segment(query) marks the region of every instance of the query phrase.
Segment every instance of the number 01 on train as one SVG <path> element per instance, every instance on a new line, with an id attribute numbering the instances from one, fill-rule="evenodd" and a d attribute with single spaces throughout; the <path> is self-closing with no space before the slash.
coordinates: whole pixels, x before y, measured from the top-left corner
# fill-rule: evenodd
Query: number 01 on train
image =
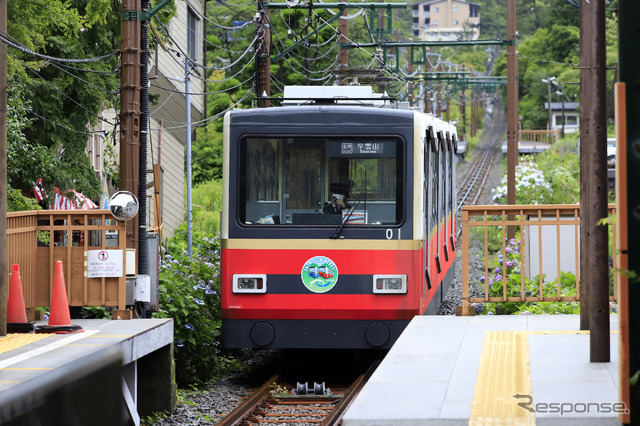
<path id="1" fill-rule="evenodd" d="M 456 244 L 455 223 L 455 153 L 458 141 L 455 126 L 430 115 L 407 109 L 387 108 L 388 101 L 348 98 L 350 87 L 339 87 L 340 97 L 307 95 L 307 99 L 279 107 L 234 110 L 227 113 L 224 120 L 223 173 L 224 194 L 221 227 L 222 258 L 221 281 L 223 343 L 228 347 L 266 348 L 389 348 L 414 316 L 435 313 L 453 277 Z"/>

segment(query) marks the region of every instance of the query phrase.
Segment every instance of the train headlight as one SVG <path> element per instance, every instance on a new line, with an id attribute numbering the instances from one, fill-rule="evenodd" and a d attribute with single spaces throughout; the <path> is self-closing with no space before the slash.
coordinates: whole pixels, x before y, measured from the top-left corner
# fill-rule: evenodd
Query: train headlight
<path id="1" fill-rule="evenodd" d="M 266 275 L 260 274 L 233 274 L 233 293 L 266 293 L 267 285 L 267 279 Z"/>
<path id="2" fill-rule="evenodd" d="M 373 294 L 407 294 L 407 279 L 406 275 L 374 275 L 373 280 Z"/>

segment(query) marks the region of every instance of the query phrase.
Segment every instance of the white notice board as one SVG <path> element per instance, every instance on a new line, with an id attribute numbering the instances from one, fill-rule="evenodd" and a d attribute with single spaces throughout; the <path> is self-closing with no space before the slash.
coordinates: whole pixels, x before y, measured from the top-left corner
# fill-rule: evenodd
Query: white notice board
<path id="1" fill-rule="evenodd" d="M 123 250 L 87 250 L 87 274 L 88 278 L 111 277 L 123 277 Z"/>

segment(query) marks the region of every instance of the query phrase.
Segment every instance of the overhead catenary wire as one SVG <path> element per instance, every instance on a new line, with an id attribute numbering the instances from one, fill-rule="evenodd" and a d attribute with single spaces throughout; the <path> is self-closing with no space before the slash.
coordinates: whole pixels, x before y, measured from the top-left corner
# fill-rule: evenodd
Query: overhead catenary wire
<path id="1" fill-rule="evenodd" d="M 104 131 L 100 130 L 101 131 L 81 131 L 70 127 L 66 125 L 47 118 L 37 113 L 31 109 L 29 109 L 26 111 L 30 114 L 32 114 L 40 119 L 50 123 L 58 127 L 60 127 L 75 133 L 87 135 L 92 135 L 99 134 L 104 135 Z M 15 98 L 8 94 L 8 97 L 16 101 L 20 101 L 20 99 Z"/>
<path id="2" fill-rule="evenodd" d="M 197 127 L 201 127 L 219 118 L 229 111 L 233 109 L 251 95 L 253 94 L 253 88 L 248 91 L 237 101 L 233 105 L 217 114 L 195 122 L 191 122 L 191 125 L 197 125 Z M 162 131 L 167 131 L 170 133 L 174 133 L 178 130 L 182 130 L 188 126 L 188 123 L 180 123 L 180 125 L 167 127 L 162 127 Z M 151 128 L 151 130 L 161 130 L 157 127 L 155 128 Z M 165 119 L 163 122 L 167 122 Z"/>
<path id="3" fill-rule="evenodd" d="M 89 58 L 75 59 L 63 58 L 55 57 L 38 53 L 28 48 L 14 39 L 7 33 L 0 31 L 0 40 L 9 46 L 21 51 L 24 53 L 53 62 L 70 63 L 86 63 L 102 61 L 111 57 L 113 57 L 119 54 L 119 49 L 113 52 L 102 56 Z"/>
<path id="4" fill-rule="evenodd" d="M 8 53 L 17 60 L 23 63 L 24 67 L 35 74 L 39 78 L 54 89 L 57 92 L 79 107 L 100 120 L 110 125 L 114 126 L 115 124 L 110 122 L 105 118 L 97 114 L 84 105 L 69 96 L 48 80 L 40 75 L 36 70 L 31 67 L 23 60 L 14 56 L 12 53 Z"/>

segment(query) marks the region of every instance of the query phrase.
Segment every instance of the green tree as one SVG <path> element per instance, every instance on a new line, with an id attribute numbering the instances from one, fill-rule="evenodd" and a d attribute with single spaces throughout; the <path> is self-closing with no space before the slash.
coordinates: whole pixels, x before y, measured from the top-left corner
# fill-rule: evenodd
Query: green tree
<path id="1" fill-rule="evenodd" d="M 20 93 L 14 95 L 19 100 L 28 100 L 28 107 L 22 110 L 23 118 L 21 132 L 23 139 L 12 147 L 13 153 L 8 160 L 10 170 L 19 170 L 10 175 L 10 184 L 25 192 L 40 178 L 49 190 L 55 185 L 62 190 L 75 189 L 94 199 L 102 192 L 85 150 L 91 127 L 103 119 L 99 114 L 108 107 L 118 108 L 119 80 L 119 59 L 117 52 L 120 47 L 121 10 L 112 0 L 21 0 L 8 3 L 8 32 L 10 40 L 8 71 L 10 84 L 21 87 Z M 174 7 L 169 6 L 163 16 L 165 20 Z M 28 156 L 23 152 L 28 147 Z M 98 59 L 87 62 L 91 58 Z"/>
<path id="2" fill-rule="evenodd" d="M 117 103 L 118 77 L 116 71 L 118 58 L 114 53 L 118 48 L 120 18 L 108 0 L 47 1 L 26 0 L 8 3 L 8 32 L 15 41 L 30 50 L 10 49 L 9 76 L 11 83 L 20 86 L 24 99 L 29 100 L 28 109 L 22 110 L 29 123 L 22 128 L 24 140 L 11 147 L 13 154 L 9 158 L 9 170 L 16 170 L 10 177 L 10 183 L 24 191 L 41 178 L 47 187 L 55 185 L 62 189 L 75 189 L 95 198 L 100 192 L 99 184 L 85 153 L 88 136 L 87 125 L 98 123 L 98 112 Z M 102 60 L 89 63 L 68 63 L 45 57 L 77 59 L 110 55 Z M 23 152 L 27 146 L 31 148 L 28 156 Z"/>

